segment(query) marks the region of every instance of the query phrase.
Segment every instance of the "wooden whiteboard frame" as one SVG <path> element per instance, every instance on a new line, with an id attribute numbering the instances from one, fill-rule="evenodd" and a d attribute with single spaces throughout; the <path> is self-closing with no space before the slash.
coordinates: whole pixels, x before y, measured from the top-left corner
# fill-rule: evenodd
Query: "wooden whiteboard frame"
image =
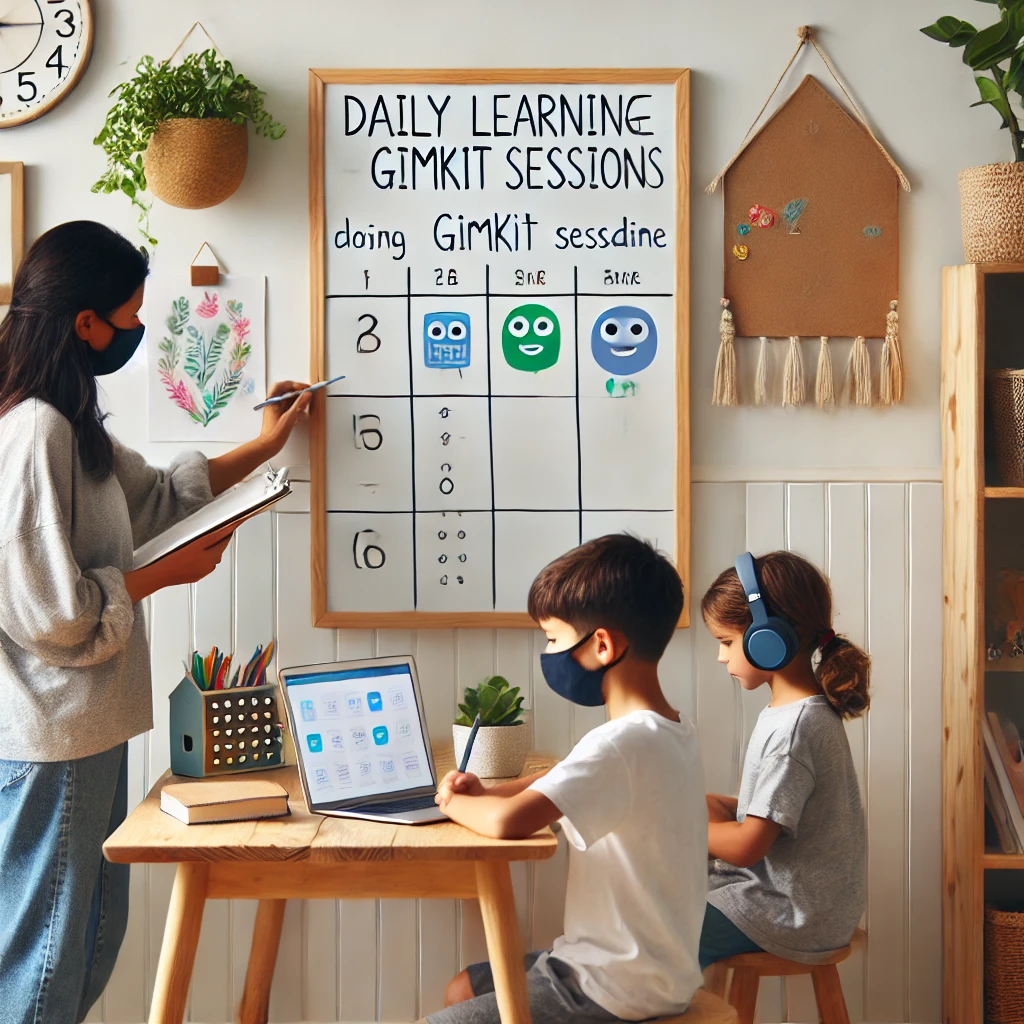
<path id="1" fill-rule="evenodd" d="M 309 154 L 311 381 L 326 380 L 324 209 L 325 87 L 338 84 L 436 84 L 459 85 L 524 84 L 675 84 L 676 108 L 676 402 L 677 424 L 676 451 L 676 535 L 675 564 L 684 584 L 685 606 L 678 626 L 688 627 L 693 596 L 690 586 L 691 483 L 689 361 L 690 261 L 689 233 L 690 133 L 689 69 L 670 68 L 641 69 L 457 69 L 347 70 L 309 69 Z M 416 611 L 384 612 L 335 612 L 327 609 L 326 487 L 326 413 L 324 396 L 318 396 L 312 406 L 310 445 L 311 479 L 310 511 L 311 539 L 312 623 L 317 628 L 536 628 L 527 612 L 438 612 Z"/>
<path id="2" fill-rule="evenodd" d="M 10 213 L 11 227 L 11 275 L 12 279 L 10 283 L 0 280 L 0 305 L 8 305 L 12 299 L 13 281 L 24 253 L 25 234 L 24 229 L 24 165 L 20 162 L 0 162 L 0 176 L 9 176 L 11 180 L 11 209 Z M 8 240 L 0 239 L 0 244 L 6 245 Z"/>

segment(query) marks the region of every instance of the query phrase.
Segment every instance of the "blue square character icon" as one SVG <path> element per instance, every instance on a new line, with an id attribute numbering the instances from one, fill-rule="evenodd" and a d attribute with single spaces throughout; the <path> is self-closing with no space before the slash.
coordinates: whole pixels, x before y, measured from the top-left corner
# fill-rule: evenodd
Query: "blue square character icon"
<path id="1" fill-rule="evenodd" d="M 311 753 L 320 753 L 323 749 L 322 738 L 320 734 L 316 733 L 311 733 L 307 735 L 307 742 L 308 748 Z"/>
<path id="2" fill-rule="evenodd" d="M 303 721 L 314 721 L 316 717 L 313 700 L 303 700 L 300 704 L 302 717 Z"/>
<path id="3" fill-rule="evenodd" d="M 383 707 L 382 698 L 380 692 L 372 691 L 367 694 L 367 703 L 368 707 L 371 712 L 381 712 Z"/>
<path id="4" fill-rule="evenodd" d="M 374 728 L 372 733 L 375 744 L 379 746 L 386 745 L 389 737 L 387 726 L 378 726 Z"/>
<path id="5" fill-rule="evenodd" d="M 424 318 L 424 359 L 426 367 L 442 369 L 460 369 L 469 367 L 471 358 L 470 317 L 466 312 L 437 312 L 426 314 Z"/>

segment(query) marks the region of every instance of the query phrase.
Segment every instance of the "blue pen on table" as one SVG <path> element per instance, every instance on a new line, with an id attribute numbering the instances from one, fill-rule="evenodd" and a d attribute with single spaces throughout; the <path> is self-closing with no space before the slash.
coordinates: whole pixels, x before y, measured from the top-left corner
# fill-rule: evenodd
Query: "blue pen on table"
<path id="1" fill-rule="evenodd" d="M 459 768 L 459 773 L 465 773 L 467 769 L 475 739 L 480 726 L 481 717 L 480 713 L 477 713 L 470 731 L 463 754 Z"/>
<path id="2" fill-rule="evenodd" d="M 281 395 L 269 398 L 253 407 L 254 411 L 258 410 L 270 405 L 279 403 L 301 395 L 307 392 L 312 392 L 324 388 L 345 378 L 345 375 L 340 375 L 328 380 L 319 382 L 312 385 L 307 388 L 288 392 Z"/>

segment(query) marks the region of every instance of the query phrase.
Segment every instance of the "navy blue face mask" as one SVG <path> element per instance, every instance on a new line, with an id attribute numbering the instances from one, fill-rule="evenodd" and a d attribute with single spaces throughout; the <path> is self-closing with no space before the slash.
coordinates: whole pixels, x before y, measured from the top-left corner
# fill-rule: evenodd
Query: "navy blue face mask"
<path id="1" fill-rule="evenodd" d="M 545 680 L 554 692 L 574 703 L 583 706 L 598 706 L 604 703 L 602 689 L 603 679 L 607 670 L 620 662 L 628 652 L 628 648 L 614 662 L 596 669 L 586 669 L 573 658 L 573 653 L 593 637 L 595 631 L 591 631 L 570 648 L 559 652 L 541 654 L 541 667 Z"/>
<path id="2" fill-rule="evenodd" d="M 105 320 L 114 332 L 111 343 L 102 351 L 97 351 L 87 344 L 87 359 L 94 375 L 99 376 L 111 374 L 122 368 L 130 359 L 137 349 L 145 333 L 145 326 L 141 324 L 135 327 L 126 329 L 119 328 Z"/>

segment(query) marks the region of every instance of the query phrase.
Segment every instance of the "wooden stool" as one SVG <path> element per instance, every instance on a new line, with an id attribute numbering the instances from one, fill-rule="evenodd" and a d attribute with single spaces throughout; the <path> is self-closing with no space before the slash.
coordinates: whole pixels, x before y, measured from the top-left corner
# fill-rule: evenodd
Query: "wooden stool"
<path id="1" fill-rule="evenodd" d="M 718 996 L 725 996 L 728 971 L 733 971 L 731 984 L 728 989 L 728 1001 L 738 1014 L 739 1024 L 753 1024 L 754 1020 L 760 978 L 811 975 L 821 1024 L 850 1024 L 836 964 L 849 958 L 853 946 L 864 940 L 865 934 L 859 927 L 848 946 L 836 951 L 822 963 L 812 965 L 794 962 L 765 952 L 740 954 L 721 961 L 708 967 L 706 985 L 709 991 Z"/>
<path id="2" fill-rule="evenodd" d="M 696 991 L 686 1012 L 678 1016 L 659 1020 L 657 1024 L 737 1024 L 737 1014 L 735 1009 L 719 996 L 701 988 Z"/>

